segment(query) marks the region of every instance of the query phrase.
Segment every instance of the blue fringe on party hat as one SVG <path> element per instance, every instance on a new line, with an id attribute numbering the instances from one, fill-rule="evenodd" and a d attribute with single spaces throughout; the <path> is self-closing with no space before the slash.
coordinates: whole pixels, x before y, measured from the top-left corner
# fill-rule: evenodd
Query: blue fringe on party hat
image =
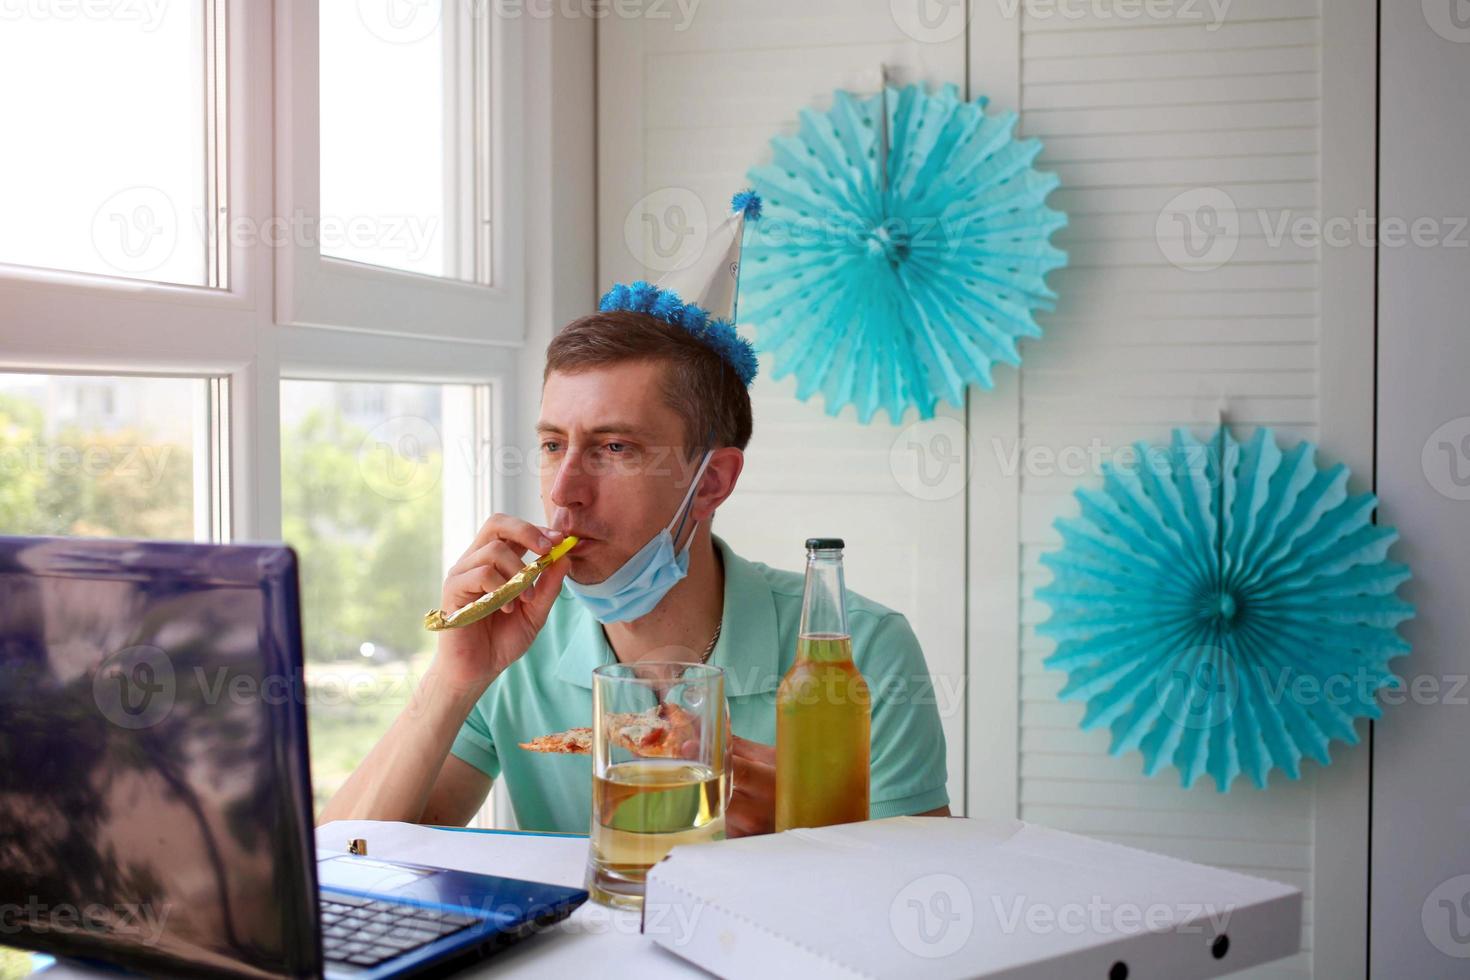
<path id="1" fill-rule="evenodd" d="M 627 284 L 616 284 L 602 297 L 598 308 L 603 311 L 625 310 L 644 313 L 685 330 L 712 349 L 733 368 L 747 388 L 757 375 L 758 365 L 752 345 L 738 334 L 735 323 L 740 259 L 745 221 L 759 219 L 762 205 L 760 198 L 750 189 L 734 195 L 731 215 L 713 232 L 697 260 L 666 275 L 655 284 L 640 280 Z"/>

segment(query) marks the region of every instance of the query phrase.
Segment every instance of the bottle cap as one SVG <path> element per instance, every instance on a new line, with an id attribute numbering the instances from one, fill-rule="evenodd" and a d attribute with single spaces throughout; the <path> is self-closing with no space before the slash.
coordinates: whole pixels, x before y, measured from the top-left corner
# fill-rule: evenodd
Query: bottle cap
<path id="1" fill-rule="evenodd" d="M 808 551 L 819 550 L 842 550 L 845 546 L 843 539 L 839 538 L 807 538 L 805 545 Z"/>

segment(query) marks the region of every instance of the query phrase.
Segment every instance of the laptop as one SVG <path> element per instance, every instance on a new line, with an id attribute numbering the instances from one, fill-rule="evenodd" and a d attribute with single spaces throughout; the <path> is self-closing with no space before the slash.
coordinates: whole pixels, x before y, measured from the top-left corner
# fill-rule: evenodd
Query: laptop
<path id="1" fill-rule="evenodd" d="M 448 972 L 564 918 L 589 897 L 583 890 L 339 853 L 317 853 L 313 834 L 296 554 L 284 546 L 228 546 L 116 540 L 0 537 L 0 927 L 0 943 L 154 975 L 353 978 L 359 980 Z"/>

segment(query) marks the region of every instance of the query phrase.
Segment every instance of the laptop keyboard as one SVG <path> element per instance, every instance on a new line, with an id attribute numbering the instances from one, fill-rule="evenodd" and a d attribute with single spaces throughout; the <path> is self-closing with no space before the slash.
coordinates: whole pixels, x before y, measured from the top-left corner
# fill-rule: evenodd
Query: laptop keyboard
<path id="1" fill-rule="evenodd" d="M 328 962 L 366 968 L 411 951 L 421 946 L 464 929 L 481 920 L 467 914 L 336 893 L 321 898 L 320 904 L 324 957 Z"/>

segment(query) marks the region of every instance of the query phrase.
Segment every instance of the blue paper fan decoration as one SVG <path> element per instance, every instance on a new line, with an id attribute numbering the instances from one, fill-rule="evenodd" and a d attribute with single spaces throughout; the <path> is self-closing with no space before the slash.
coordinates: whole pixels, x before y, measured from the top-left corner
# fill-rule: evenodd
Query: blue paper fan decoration
<path id="1" fill-rule="evenodd" d="M 1348 496 L 1346 467 L 1318 470 L 1311 442 L 1282 451 L 1269 427 L 1240 444 L 1221 426 L 1208 445 L 1177 429 L 1168 448 L 1136 444 L 1136 464 L 1106 467 L 1102 490 L 1078 489 L 1081 517 L 1056 521 L 1065 545 L 1040 559 L 1055 573 L 1052 582 L 1035 593 L 1054 613 L 1037 631 L 1060 642 L 1044 665 L 1069 673 L 1060 698 L 1088 702 L 1081 728 L 1111 727 L 1111 755 L 1139 748 L 1148 776 L 1174 764 L 1186 788 L 1207 772 L 1223 793 L 1242 772 L 1263 789 L 1273 767 L 1297 780 L 1303 756 L 1327 765 L 1331 739 L 1356 744 L 1355 719 L 1380 717 L 1375 691 L 1397 683 L 1388 664 L 1410 650 L 1395 627 L 1413 615 L 1413 607 L 1396 596 L 1397 587 L 1411 576 L 1408 567 L 1385 560 L 1397 531 L 1373 524 L 1374 495 Z"/>
<path id="2" fill-rule="evenodd" d="M 748 177 L 764 202 L 764 218 L 746 242 L 740 277 L 742 320 L 756 326 L 758 349 L 774 354 L 773 377 L 796 374 L 799 399 L 821 393 L 829 415 L 852 403 L 864 424 L 882 407 L 896 424 L 910 405 L 929 419 L 940 397 L 959 407 L 970 383 L 991 388 L 993 363 L 1020 365 L 1019 338 L 1041 336 L 1032 311 L 1052 308 L 1056 296 L 1044 283 L 1047 273 L 1066 264 L 1066 254 L 1050 244 L 1049 235 L 1066 224 L 1066 215 L 1044 205 L 1059 178 L 1032 168 L 1041 142 L 1015 139 L 1016 113 L 986 115 L 984 99 L 966 103 L 952 84 L 927 95 L 918 85 L 861 98 L 838 90 L 829 112 L 801 111 L 798 135 L 772 138 L 773 162 L 750 170 Z"/>

